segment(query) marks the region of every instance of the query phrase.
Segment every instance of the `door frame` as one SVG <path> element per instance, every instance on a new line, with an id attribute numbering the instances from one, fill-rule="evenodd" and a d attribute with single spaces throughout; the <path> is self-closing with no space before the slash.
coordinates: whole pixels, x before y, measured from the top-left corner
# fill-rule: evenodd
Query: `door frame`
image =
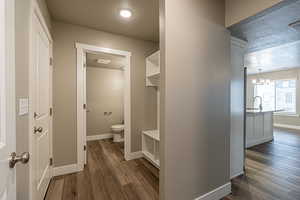
<path id="1" fill-rule="evenodd" d="M 33 151 L 33 145 L 32 140 L 33 142 L 34 119 L 34 115 L 33 104 L 32 100 L 34 97 L 34 91 L 35 87 L 34 82 L 34 67 L 33 48 L 32 44 L 33 38 L 32 38 L 34 26 L 34 18 L 38 19 L 49 41 L 50 46 L 50 50 L 49 54 L 50 60 L 52 60 L 53 50 L 53 40 L 44 17 L 36 0 L 31 1 L 30 11 L 29 34 L 29 152 L 32 158 L 35 155 Z M 35 196 L 34 192 L 35 192 L 33 185 L 35 176 L 34 177 L 35 170 L 33 162 L 29 162 L 29 185 L 30 183 L 29 190 L 29 197 L 31 200 L 35 200 Z M 53 114 L 50 118 L 49 130 L 50 150 L 49 148 L 50 154 L 50 158 L 53 158 Z M 53 64 L 50 63 L 50 72 L 49 77 L 50 75 L 49 82 L 50 98 L 49 103 L 51 108 L 53 107 L 52 92 L 53 88 L 52 83 L 53 85 Z M 53 177 L 53 165 L 50 165 L 49 171 L 50 173 L 50 177 Z"/>
<path id="2" fill-rule="evenodd" d="M 130 64 L 131 56 L 131 52 L 101 47 L 85 44 L 79 43 L 75 44 L 77 51 L 77 159 L 78 171 L 82 171 L 84 167 L 85 159 L 85 151 L 86 139 L 87 135 L 86 132 L 86 111 L 83 105 L 86 104 L 86 96 L 84 87 L 86 84 L 86 76 L 84 72 L 84 60 L 87 52 L 96 52 L 107 53 L 117 55 L 124 56 L 126 60 L 126 65 L 124 68 L 125 81 L 124 94 L 124 122 L 125 126 L 124 135 L 124 139 L 125 143 L 124 148 L 125 159 L 128 160 L 130 159 L 131 149 L 131 77 L 130 70 L 131 62 Z"/>

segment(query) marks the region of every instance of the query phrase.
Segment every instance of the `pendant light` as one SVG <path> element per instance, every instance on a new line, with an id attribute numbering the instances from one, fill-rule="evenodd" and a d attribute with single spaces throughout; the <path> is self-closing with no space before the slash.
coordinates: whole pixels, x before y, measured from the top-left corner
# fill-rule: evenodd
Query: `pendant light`
<path id="1" fill-rule="evenodd" d="M 257 85 L 266 85 L 264 84 L 268 85 L 272 82 L 271 81 L 270 79 L 265 79 L 261 77 L 261 75 L 262 69 L 260 68 L 257 70 L 259 71 L 257 77 L 257 79 L 252 79 L 252 84 Z"/>

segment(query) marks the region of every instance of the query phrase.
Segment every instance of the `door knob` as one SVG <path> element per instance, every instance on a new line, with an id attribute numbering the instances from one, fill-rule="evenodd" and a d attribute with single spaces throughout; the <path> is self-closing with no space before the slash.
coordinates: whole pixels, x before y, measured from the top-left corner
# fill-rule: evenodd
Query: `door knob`
<path id="1" fill-rule="evenodd" d="M 36 128 L 38 127 L 34 127 L 34 133 L 36 134 L 37 133 L 41 133 L 43 130 L 43 128 L 41 127 Z"/>
<path id="2" fill-rule="evenodd" d="M 12 155 L 11 156 L 9 162 L 9 166 L 10 168 L 14 168 L 16 164 L 16 163 L 21 162 L 23 164 L 29 163 L 28 162 L 30 158 L 30 156 L 28 152 L 25 152 L 20 155 L 21 156 L 16 156 L 18 155 L 14 152 L 10 154 Z"/>

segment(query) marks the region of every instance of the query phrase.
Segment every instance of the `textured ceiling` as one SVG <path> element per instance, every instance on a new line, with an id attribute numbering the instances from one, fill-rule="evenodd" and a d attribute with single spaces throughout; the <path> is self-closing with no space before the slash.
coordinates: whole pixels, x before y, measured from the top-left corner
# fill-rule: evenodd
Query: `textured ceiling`
<path id="1" fill-rule="evenodd" d="M 289 24 L 300 20 L 300 0 L 286 0 L 280 4 L 246 20 L 232 26 L 229 29 L 232 35 L 248 42 L 247 53 L 245 57 L 245 65 L 248 69 L 248 73 L 251 74 L 258 73 L 260 68 L 264 72 L 276 71 L 281 70 L 300 67 L 300 32 L 290 27 Z"/>
<path id="2" fill-rule="evenodd" d="M 97 67 L 102 68 L 119 69 L 123 69 L 126 63 L 126 61 L 125 57 L 121 56 L 104 53 L 87 53 L 87 55 L 86 62 L 88 67 Z M 112 61 L 108 64 L 102 64 L 97 62 L 98 59 L 103 59 Z"/>
<path id="3" fill-rule="evenodd" d="M 95 29 L 132 37 L 145 40 L 157 42 L 159 39 L 159 0 L 46 0 L 51 16 L 55 20 L 78 25 L 84 26 Z M 133 12 L 133 16 L 129 19 L 124 19 L 119 16 L 119 10 L 124 8 L 129 9 Z"/>
<path id="4" fill-rule="evenodd" d="M 262 14 L 259 14 L 247 20 L 232 26 L 229 29 L 232 35 L 241 39 L 248 41 L 248 52 L 252 52 L 284 44 L 300 40 L 300 32 L 293 29 L 288 26 L 289 24 L 294 22 L 300 20 L 300 0 L 286 0 L 281 4 L 273 8 Z"/>
<path id="5" fill-rule="evenodd" d="M 295 68 L 300 67 L 300 41 L 296 41 L 298 42 L 294 42 L 276 47 L 275 47 L 250 53 L 245 56 L 245 65 L 248 69 L 247 70 L 249 74 L 259 73 L 258 69 L 262 69 L 263 72 L 277 71 L 280 70 Z"/>

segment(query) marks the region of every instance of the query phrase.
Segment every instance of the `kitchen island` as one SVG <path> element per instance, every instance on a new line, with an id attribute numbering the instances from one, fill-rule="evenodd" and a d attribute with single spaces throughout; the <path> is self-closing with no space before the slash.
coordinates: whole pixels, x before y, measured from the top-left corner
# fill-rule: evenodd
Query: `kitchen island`
<path id="1" fill-rule="evenodd" d="M 267 110 L 261 110 L 263 111 L 257 110 L 247 110 L 246 115 L 246 148 L 247 148 L 260 144 L 271 141 L 274 139 L 273 130 L 273 113 L 277 111 Z"/>

